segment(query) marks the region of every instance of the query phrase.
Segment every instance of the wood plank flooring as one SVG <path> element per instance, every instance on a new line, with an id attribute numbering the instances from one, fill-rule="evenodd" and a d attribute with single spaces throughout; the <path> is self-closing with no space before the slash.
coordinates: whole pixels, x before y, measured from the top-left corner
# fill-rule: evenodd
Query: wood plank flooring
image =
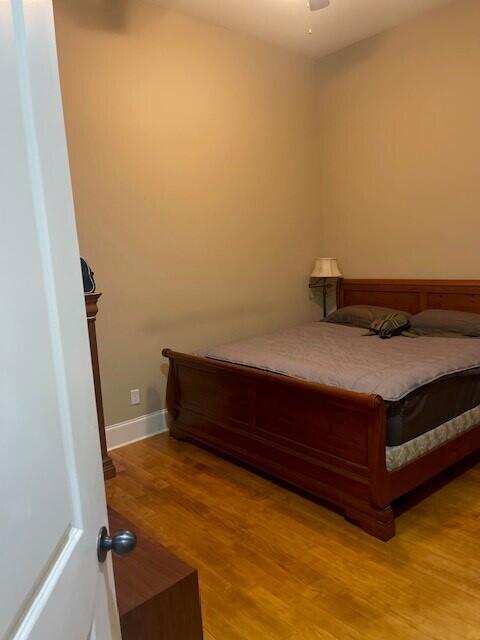
<path id="1" fill-rule="evenodd" d="M 262 477 L 189 444 L 178 442 L 163 434 L 111 452 L 119 475 L 106 483 L 109 504 L 199 570 L 206 640 L 411 640 L 480 640 L 480 466 L 473 467 L 397 518 L 397 537 L 388 543 L 379 542 L 343 520 L 342 516 Z"/>

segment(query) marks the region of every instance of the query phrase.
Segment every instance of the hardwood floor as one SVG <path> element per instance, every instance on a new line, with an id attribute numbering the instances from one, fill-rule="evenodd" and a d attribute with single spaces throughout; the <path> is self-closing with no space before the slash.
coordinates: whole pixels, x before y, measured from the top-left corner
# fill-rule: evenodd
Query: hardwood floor
<path id="1" fill-rule="evenodd" d="M 475 466 L 402 514 L 397 521 L 397 537 L 387 543 L 381 543 L 344 521 L 343 517 L 266 479 L 189 444 L 177 442 L 164 434 L 111 452 L 119 475 L 107 483 L 108 503 L 199 570 L 206 640 L 349 640 L 382 639 L 480 640 L 480 465 Z"/>

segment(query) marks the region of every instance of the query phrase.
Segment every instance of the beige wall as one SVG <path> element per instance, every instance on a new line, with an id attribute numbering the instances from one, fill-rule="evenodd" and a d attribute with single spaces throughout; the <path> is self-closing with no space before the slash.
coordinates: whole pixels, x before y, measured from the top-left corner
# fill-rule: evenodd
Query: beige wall
<path id="1" fill-rule="evenodd" d="M 320 61 L 318 72 L 318 113 L 320 173 L 319 203 L 323 216 L 322 248 L 325 252 L 338 257 L 346 275 L 353 277 L 411 277 L 480 278 L 480 2 L 476 0 L 457 0 L 442 8 Z"/>
<path id="2" fill-rule="evenodd" d="M 160 353 L 165 346 L 185 351 L 319 316 L 319 309 L 308 297 L 307 275 L 315 255 L 336 255 L 348 277 L 480 277 L 480 80 L 480 1 L 460 0 L 315 63 L 260 41 L 165 10 L 144 0 L 54 0 L 64 102 L 81 251 L 94 268 L 103 295 L 98 330 L 107 424 L 157 410 L 163 406 L 166 367 Z M 129 389 L 140 387 L 143 403 L 136 408 L 129 405 Z"/>
<path id="3" fill-rule="evenodd" d="M 65 114 L 81 251 L 94 269 L 102 297 L 98 329 L 106 418 L 108 425 L 162 408 L 166 368 L 160 351 L 165 346 L 185 351 L 319 316 L 319 307 L 309 301 L 306 278 L 320 246 L 315 137 L 316 119 L 315 63 L 258 41 L 175 13 L 166 12 L 156 4 L 140 1 L 55 0 L 55 13 Z M 129 389 L 141 388 L 142 404 L 136 408 L 129 405 Z"/>

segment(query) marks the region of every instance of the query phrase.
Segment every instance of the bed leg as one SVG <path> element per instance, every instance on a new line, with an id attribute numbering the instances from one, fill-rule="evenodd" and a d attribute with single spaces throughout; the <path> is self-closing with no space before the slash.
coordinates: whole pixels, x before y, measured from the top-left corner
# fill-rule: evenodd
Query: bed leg
<path id="1" fill-rule="evenodd" d="M 395 520 L 393 511 L 390 505 L 381 510 L 374 507 L 370 507 L 364 511 L 351 506 L 345 507 L 345 518 L 349 521 L 357 525 L 369 534 L 382 541 L 387 541 L 395 536 Z"/>
<path id="2" fill-rule="evenodd" d="M 169 433 L 170 437 L 171 436 L 175 439 L 181 441 L 186 441 L 187 437 L 185 433 L 176 425 L 176 415 L 172 410 L 167 409 L 166 423 Z"/>
<path id="3" fill-rule="evenodd" d="M 175 439 L 175 440 L 184 442 L 188 440 L 188 438 L 185 432 L 178 428 L 173 421 L 168 421 L 169 433 L 169 435 Z"/>

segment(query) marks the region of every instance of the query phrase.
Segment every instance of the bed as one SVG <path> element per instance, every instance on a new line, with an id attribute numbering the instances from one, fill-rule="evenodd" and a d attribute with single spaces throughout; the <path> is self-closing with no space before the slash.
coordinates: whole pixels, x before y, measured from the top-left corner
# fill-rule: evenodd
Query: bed
<path id="1" fill-rule="evenodd" d="M 175 438 L 194 442 L 256 468 L 341 508 L 346 518 L 380 540 L 387 541 L 395 535 L 393 501 L 478 450 L 480 445 L 480 407 L 460 404 L 478 390 L 480 370 L 475 365 L 480 347 L 480 339 L 446 343 L 435 373 L 429 377 L 428 367 L 423 366 L 429 357 L 428 340 L 412 340 L 406 349 L 417 353 L 416 388 L 406 367 L 394 386 L 388 374 L 382 375 L 382 359 L 386 351 L 399 349 L 399 341 L 410 341 L 407 337 L 381 341 L 343 327 L 344 332 L 325 327 L 324 323 L 311 323 L 297 329 L 309 336 L 322 336 L 342 343 L 344 339 L 375 345 L 378 366 L 367 362 L 365 371 L 374 371 L 372 377 L 347 371 L 340 372 L 329 364 L 330 384 L 320 384 L 315 378 L 320 362 L 317 352 L 315 366 L 305 372 L 305 358 L 296 358 L 289 350 L 290 330 L 280 334 L 284 344 L 279 352 L 283 357 L 273 365 L 260 361 L 257 349 L 210 351 L 202 355 L 181 354 L 167 349 L 162 352 L 170 362 L 167 390 L 167 404 L 170 433 Z M 339 280 L 337 290 L 337 308 L 360 304 L 388 307 L 414 313 L 427 309 L 449 309 L 480 313 L 480 281 L 416 280 Z M 452 420 L 437 425 L 436 407 L 446 395 L 458 398 L 460 409 L 452 411 Z M 456 350 L 469 360 L 463 363 Z M 349 388 L 339 386 L 345 378 Z M 430 413 L 418 408 L 430 406 Z M 297 371 L 301 359 L 303 368 Z"/>

